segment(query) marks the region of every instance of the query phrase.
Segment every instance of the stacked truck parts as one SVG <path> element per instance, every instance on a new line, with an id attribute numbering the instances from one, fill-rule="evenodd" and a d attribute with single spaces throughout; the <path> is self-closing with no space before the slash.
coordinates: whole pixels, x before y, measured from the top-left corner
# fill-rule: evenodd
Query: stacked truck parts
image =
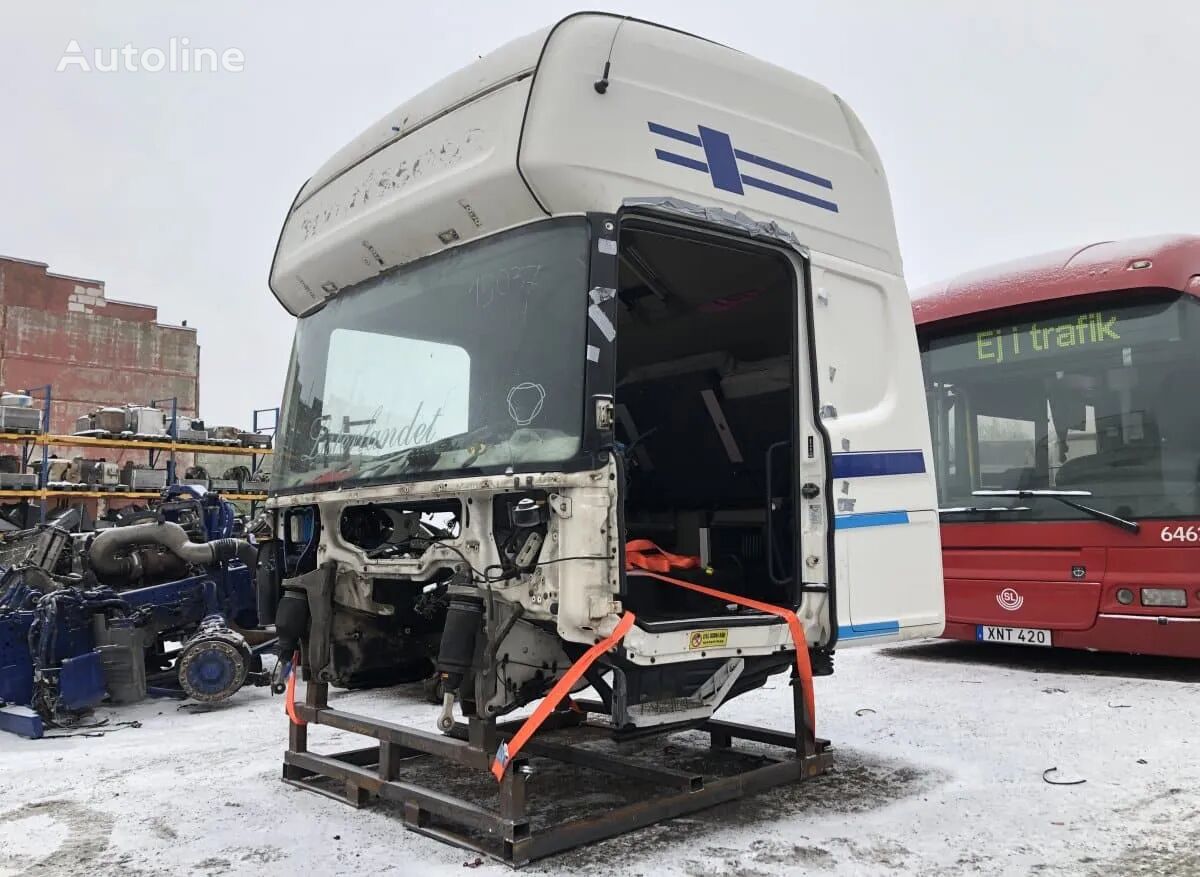
<path id="1" fill-rule="evenodd" d="M 208 427 L 203 420 L 180 414 L 172 415 L 156 407 L 127 404 L 123 406 L 110 406 L 100 407 L 77 418 L 73 434 L 80 437 L 121 438 L 132 440 L 159 441 L 172 438 L 182 443 L 235 447 L 254 447 L 269 448 L 272 444 L 270 434 L 247 431 L 235 426 L 221 425 Z"/>
<path id="2" fill-rule="evenodd" d="M 35 434 L 43 431 L 43 409 L 34 406 L 34 398 L 26 393 L 0 393 L 0 432 L 23 434 Z"/>
<path id="3" fill-rule="evenodd" d="M 181 483 L 206 487 L 210 490 L 220 493 L 266 494 L 269 484 L 269 473 L 260 471 L 255 472 L 249 467 L 242 465 L 232 467 L 224 470 L 220 477 L 213 477 L 204 466 L 197 465 L 188 468 Z"/>
<path id="4" fill-rule="evenodd" d="M 167 434 L 166 413 L 160 409 L 148 406 L 127 405 L 118 407 L 112 406 L 99 408 L 76 419 L 74 435 L 94 437 L 144 439 L 153 440 L 165 438 Z"/>

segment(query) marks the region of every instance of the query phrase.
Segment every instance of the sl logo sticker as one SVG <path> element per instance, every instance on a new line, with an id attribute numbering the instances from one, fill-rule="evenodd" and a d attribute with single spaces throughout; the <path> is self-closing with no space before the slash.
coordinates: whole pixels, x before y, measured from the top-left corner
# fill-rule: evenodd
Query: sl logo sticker
<path id="1" fill-rule="evenodd" d="M 1017 611 L 1023 606 L 1024 598 L 1012 587 L 1003 589 L 996 597 L 997 602 L 1000 607 L 1008 611 Z"/>

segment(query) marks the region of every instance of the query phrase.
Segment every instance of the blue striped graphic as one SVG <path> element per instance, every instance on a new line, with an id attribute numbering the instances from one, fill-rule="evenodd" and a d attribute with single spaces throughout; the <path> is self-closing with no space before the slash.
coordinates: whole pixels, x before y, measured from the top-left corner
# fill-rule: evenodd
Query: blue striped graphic
<path id="1" fill-rule="evenodd" d="M 702 126 L 698 127 L 713 184 L 716 188 L 738 194 L 744 194 L 741 177 L 737 165 L 737 161 L 729 134 Z"/>
<path id="2" fill-rule="evenodd" d="M 659 149 L 655 149 L 655 154 L 658 159 L 686 167 L 706 173 L 709 171 L 708 165 L 704 162 Z"/>
<path id="3" fill-rule="evenodd" d="M 758 188 L 791 198 L 834 212 L 839 212 L 836 203 L 800 192 L 796 190 L 765 181 L 755 177 L 745 175 L 741 176 L 741 182 L 748 186 Z"/>
<path id="4" fill-rule="evenodd" d="M 667 137 L 685 142 L 695 146 L 703 146 L 702 141 L 699 136 L 663 125 L 657 123 L 649 122 L 648 125 L 651 133 L 659 134 Z"/>
<path id="5" fill-rule="evenodd" d="M 855 625 L 838 627 L 838 640 L 860 639 L 869 637 L 895 634 L 899 633 L 900 626 L 897 620 L 885 621 Z"/>
<path id="6" fill-rule="evenodd" d="M 909 517 L 906 510 L 869 513 L 860 513 L 835 516 L 834 523 L 835 529 L 850 529 L 897 525 L 909 523 Z"/>
<path id="7" fill-rule="evenodd" d="M 831 190 L 834 186 L 830 180 L 784 164 L 739 149 L 734 151 L 737 158 L 747 162 L 795 177 Z"/>
<path id="8" fill-rule="evenodd" d="M 699 135 L 655 122 L 647 122 L 650 133 L 704 149 L 704 161 L 661 149 L 655 149 L 656 159 L 708 174 L 715 189 L 744 196 L 746 187 L 756 188 L 836 213 L 840 210 L 836 203 L 760 177 L 742 174 L 738 162 L 743 162 L 832 191 L 833 183 L 829 179 L 772 159 L 743 150 L 735 148 L 728 133 L 702 125 L 698 126 Z"/>
<path id="9" fill-rule="evenodd" d="M 926 469 L 922 451 L 917 450 L 899 451 L 859 452 L 843 452 L 833 454 L 833 478 L 866 477 L 925 473 Z"/>

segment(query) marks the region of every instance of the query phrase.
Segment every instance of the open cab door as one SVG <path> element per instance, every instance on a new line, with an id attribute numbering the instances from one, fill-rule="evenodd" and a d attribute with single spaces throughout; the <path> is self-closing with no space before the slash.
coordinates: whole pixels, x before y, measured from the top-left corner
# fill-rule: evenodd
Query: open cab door
<path id="1" fill-rule="evenodd" d="M 761 686 L 769 676 L 795 666 L 796 633 L 774 609 L 794 611 L 817 672 L 828 672 L 837 623 L 833 598 L 829 444 L 815 400 L 809 268 L 806 254 L 785 233 L 718 210 L 695 211 L 675 204 L 630 207 L 605 222 L 616 231 L 616 252 L 601 234 L 593 251 L 588 358 L 597 380 L 611 380 L 612 394 L 595 393 L 598 412 L 610 404 L 623 544 L 626 548 L 620 601 L 638 617 L 614 661 L 613 716 L 618 725 L 641 727 L 704 718 L 729 698 Z"/>

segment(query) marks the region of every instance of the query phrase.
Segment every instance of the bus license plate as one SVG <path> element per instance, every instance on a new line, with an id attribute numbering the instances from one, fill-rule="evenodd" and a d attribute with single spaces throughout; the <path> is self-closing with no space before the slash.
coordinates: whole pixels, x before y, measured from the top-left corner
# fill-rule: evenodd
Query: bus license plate
<path id="1" fill-rule="evenodd" d="M 997 642 L 1048 647 L 1052 646 L 1051 630 L 978 625 L 977 630 L 977 640 L 987 642 Z"/>

